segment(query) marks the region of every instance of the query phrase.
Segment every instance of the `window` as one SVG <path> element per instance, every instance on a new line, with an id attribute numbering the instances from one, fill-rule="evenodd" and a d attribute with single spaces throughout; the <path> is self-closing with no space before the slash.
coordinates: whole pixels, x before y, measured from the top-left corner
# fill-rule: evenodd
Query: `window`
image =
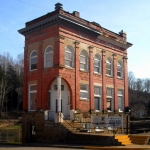
<path id="1" fill-rule="evenodd" d="M 110 76 L 112 76 L 112 62 L 110 58 L 109 57 L 106 61 L 106 74 Z"/>
<path id="2" fill-rule="evenodd" d="M 101 64 L 99 55 L 95 55 L 94 60 L 94 72 L 96 73 L 100 73 L 101 71 Z"/>
<path id="3" fill-rule="evenodd" d="M 73 49 L 69 46 L 68 45 L 65 49 L 65 66 L 68 66 L 72 68 L 74 67 L 74 53 Z"/>
<path id="4" fill-rule="evenodd" d="M 37 92 L 37 85 L 30 85 L 29 88 L 29 110 L 32 111 L 36 110 L 36 106 Z"/>
<path id="5" fill-rule="evenodd" d="M 119 111 L 123 111 L 124 107 L 123 94 L 123 90 L 118 90 L 118 107 Z"/>
<path id="6" fill-rule="evenodd" d="M 88 87 L 89 86 L 82 84 L 80 86 L 80 98 L 83 99 L 88 99 Z"/>
<path id="7" fill-rule="evenodd" d="M 37 52 L 35 51 L 33 51 L 30 56 L 30 70 L 36 70 L 37 68 Z"/>
<path id="8" fill-rule="evenodd" d="M 80 70 L 88 71 L 88 55 L 86 51 L 84 50 L 82 50 L 80 54 Z"/>
<path id="9" fill-rule="evenodd" d="M 44 58 L 44 64 L 45 68 L 48 67 L 54 66 L 53 65 L 53 48 L 50 46 L 45 49 Z"/>
<path id="10" fill-rule="evenodd" d="M 94 86 L 94 110 L 96 110 L 100 111 L 101 109 L 101 87 L 99 86 Z"/>
<path id="11" fill-rule="evenodd" d="M 61 90 L 64 91 L 64 85 L 61 85 Z M 54 85 L 54 90 L 57 90 L 57 85 Z"/>
<path id="12" fill-rule="evenodd" d="M 117 77 L 122 78 L 123 76 L 123 67 L 121 62 L 117 62 Z"/>
<path id="13" fill-rule="evenodd" d="M 107 88 L 107 109 L 108 111 L 112 111 L 113 99 L 113 89 L 111 88 Z"/>

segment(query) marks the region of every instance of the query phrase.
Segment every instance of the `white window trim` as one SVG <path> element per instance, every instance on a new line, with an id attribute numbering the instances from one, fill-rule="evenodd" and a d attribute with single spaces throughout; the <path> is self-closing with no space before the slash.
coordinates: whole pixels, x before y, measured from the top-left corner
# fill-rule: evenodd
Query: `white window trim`
<path id="1" fill-rule="evenodd" d="M 80 89 L 81 87 L 81 85 L 85 85 L 86 86 L 86 90 L 80 90 L 80 93 L 83 92 L 83 93 L 87 93 L 87 98 L 83 97 L 82 98 L 80 94 L 80 97 L 80 99 L 83 99 L 88 100 L 89 97 L 88 92 L 88 85 L 86 84 L 80 84 Z"/>
<path id="2" fill-rule="evenodd" d="M 31 56 L 34 51 L 37 53 L 37 56 L 32 57 L 33 58 L 37 57 L 37 65 L 38 63 L 38 54 L 36 50 L 33 50 L 30 54 L 30 64 L 29 71 L 33 71 L 37 70 L 38 69 L 33 69 L 31 70 Z"/>
<path id="3" fill-rule="evenodd" d="M 28 88 L 28 92 L 29 90 L 28 95 L 28 110 L 31 111 L 35 111 L 36 109 L 35 110 L 31 110 L 30 105 L 30 101 L 31 103 L 30 98 L 30 93 L 37 93 L 37 90 L 30 91 L 30 87 L 36 85 L 37 87 L 37 84 L 30 84 Z"/>
<path id="4" fill-rule="evenodd" d="M 113 65 L 112 60 L 109 58 L 107 58 L 106 63 L 106 75 L 108 76 L 112 76 L 113 72 L 112 73 Z M 107 66 L 107 60 L 111 61 L 110 62 L 109 64 L 111 65 L 111 69 L 109 69 L 111 73 L 112 74 L 107 74 L 107 69 L 108 71 Z"/>
<path id="5" fill-rule="evenodd" d="M 88 56 L 87 52 L 84 50 L 83 49 L 80 53 L 80 64 L 81 64 L 85 65 L 85 69 L 82 69 L 80 66 L 80 70 L 83 71 L 88 71 Z M 81 62 L 81 57 L 84 57 L 86 62 Z M 85 55 L 81 54 L 83 50 L 84 51 L 85 51 Z"/>
<path id="6" fill-rule="evenodd" d="M 72 56 L 73 60 L 67 59 L 65 57 L 65 60 L 67 60 L 71 62 L 71 66 L 69 66 L 65 64 L 65 66 L 69 67 L 70 68 L 74 68 L 74 52 L 72 47 L 68 46 L 66 46 L 65 51 L 65 53 L 70 53 Z M 66 51 L 66 49 L 67 47 L 71 49 L 72 52 L 68 51 Z"/>
<path id="7" fill-rule="evenodd" d="M 118 97 L 122 97 L 123 106 L 124 108 L 124 90 L 117 89 L 119 90 L 117 91 L 122 91 L 122 94 L 118 94 L 117 97 L 118 99 Z M 123 110 L 120 110 L 118 107 L 119 112 L 123 112 Z"/>
<path id="8" fill-rule="evenodd" d="M 49 61 L 52 60 L 52 65 L 50 66 L 46 66 L 46 50 L 50 47 L 51 47 L 53 51 L 49 52 L 52 53 L 54 55 L 54 51 L 53 47 L 49 45 L 49 46 L 46 47 L 44 53 L 44 68 L 48 68 L 53 66 L 53 57 L 54 57 L 53 55 L 52 59 L 49 59 Z"/>
<path id="9" fill-rule="evenodd" d="M 122 62 L 118 61 L 117 63 L 117 78 L 118 78 L 122 79 L 123 77 L 123 67 Z M 121 68 L 121 71 L 118 71 L 118 66 Z M 118 76 L 118 72 L 122 73 L 121 74 L 121 76 Z M 119 66 L 118 64 L 118 62 L 120 64 Z"/>
<path id="10" fill-rule="evenodd" d="M 107 91 L 107 89 L 111 89 L 112 95 L 111 96 L 108 96 L 106 95 L 106 103 L 107 103 L 107 98 L 110 98 L 111 99 L 111 110 L 108 110 L 108 112 L 112 112 L 114 110 L 113 104 L 114 104 L 114 97 L 113 97 L 113 91 L 114 89 L 113 88 L 106 88 L 106 91 Z M 107 94 L 107 93 L 106 93 Z M 107 106 L 107 105 L 106 105 Z"/>
<path id="11" fill-rule="evenodd" d="M 95 56 L 96 56 L 100 59 L 98 59 L 94 57 L 94 73 L 99 74 L 101 74 L 101 61 L 100 56 L 96 54 Z M 99 66 L 97 66 L 99 67 L 95 66 L 95 60 L 98 61 L 99 61 Z M 99 68 L 99 72 L 97 72 L 96 73 L 95 68 Z"/>

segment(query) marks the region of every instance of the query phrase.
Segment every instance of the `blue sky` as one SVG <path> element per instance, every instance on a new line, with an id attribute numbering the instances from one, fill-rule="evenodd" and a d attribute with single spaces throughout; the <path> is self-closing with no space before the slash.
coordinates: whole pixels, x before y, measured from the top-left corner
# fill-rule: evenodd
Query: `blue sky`
<path id="1" fill-rule="evenodd" d="M 133 72 L 136 78 L 150 78 L 150 71 L 149 67 L 150 61 L 150 34 L 149 30 L 150 24 L 150 0 L 127 0 L 129 1 L 121 0 L 87 0 L 42 0 L 1 0 L 0 3 L 0 53 L 2 54 L 8 51 L 12 55 L 15 60 L 18 54 L 23 53 L 24 41 L 24 37 L 18 33 L 17 29 L 18 30 L 25 27 L 25 22 L 27 22 L 43 15 L 54 10 L 54 5 L 58 2 L 63 3 L 63 10 L 71 12 L 76 11 L 80 12 L 80 17 L 86 20 L 90 21 L 94 21 L 98 23 L 103 27 L 117 33 L 123 29 L 127 34 L 127 41 L 134 45 L 128 49 L 128 70 Z"/>

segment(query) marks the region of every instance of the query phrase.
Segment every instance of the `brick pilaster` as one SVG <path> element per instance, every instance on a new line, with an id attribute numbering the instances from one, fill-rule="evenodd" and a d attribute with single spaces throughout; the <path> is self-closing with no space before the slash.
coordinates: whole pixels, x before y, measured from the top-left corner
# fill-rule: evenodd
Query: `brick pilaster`
<path id="1" fill-rule="evenodd" d="M 100 51 L 102 52 L 102 109 L 105 113 L 107 111 L 106 104 L 106 51 L 104 50 Z"/>
<path id="2" fill-rule="evenodd" d="M 114 98 L 113 96 L 114 100 L 114 112 L 118 112 L 118 103 L 117 90 L 117 69 L 116 56 L 118 55 L 114 54 L 113 55 L 113 73 L 114 87 Z"/>
<path id="3" fill-rule="evenodd" d="M 27 75 L 29 70 L 28 69 L 29 64 L 27 63 L 29 62 L 28 58 L 29 60 L 28 55 L 28 47 L 25 47 L 24 50 L 24 77 L 23 82 L 24 80 L 23 89 L 23 109 L 28 110 L 28 86 Z"/>
<path id="4" fill-rule="evenodd" d="M 79 78 L 79 71 L 80 67 L 79 52 L 79 47 L 80 43 L 77 41 L 75 41 L 75 61 L 74 59 L 75 63 L 75 103 L 73 103 L 74 107 L 73 105 L 73 109 L 75 109 L 75 110 L 79 108 L 80 93 L 80 89 Z"/>
<path id="5" fill-rule="evenodd" d="M 123 61 L 124 71 L 124 107 L 129 106 L 128 97 L 128 72 L 127 61 L 127 57 L 123 57 Z"/>
<path id="6" fill-rule="evenodd" d="M 89 46 L 89 60 L 90 58 L 89 67 L 89 89 L 90 93 L 89 91 L 90 95 L 89 94 L 90 101 L 90 110 L 94 110 L 94 92 L 93 77 L 94 68 L 93 53 L 93 47 L 91 46 Z"/>
<path id="7" fill-rule="evenodd" d="M 39 43 L 38 54 L 38 59 L 37 74 L 38 75 L 37 78 L 38 78 L 37 83 L 37 98 L 36 109 L 42 109 L 42 74 L 43 62 L 42 64 L 43 56 L 42 50 L 43 44 L 43 42 L 41 42 Z"/>
<path id="8" fill-rule="evenodd" d="M 54 56 L 54 61 L 53 59 L 54 65 L 55 66 L 63 67 L 64 65 L 64 48 L 65 50 L 64 43 L 64 39 L 66 39 L 62 36 L 60 35 L 56 37 L 55 40 Z"/>

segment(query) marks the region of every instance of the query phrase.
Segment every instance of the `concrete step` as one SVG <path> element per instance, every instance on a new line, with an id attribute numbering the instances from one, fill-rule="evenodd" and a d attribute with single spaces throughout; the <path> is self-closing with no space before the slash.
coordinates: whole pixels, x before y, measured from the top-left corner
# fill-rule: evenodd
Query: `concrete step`
<path id="1" fill-rule="evenodd" d="M 133 144 L 137 144 L 142 145 L 147 144 L 150 137 L 150 136 L 146 136 L 136 135 L 131 135 L 129 136 Z"/>
<path id="2" fill-rule="evenodd" d="M 128 135 L 116 135 L 115 137 L 116 141 L 117 139 L 120 144 L 121 142 L 121 145 L 128 145 L 132 144 L 130 139 Z"/>

